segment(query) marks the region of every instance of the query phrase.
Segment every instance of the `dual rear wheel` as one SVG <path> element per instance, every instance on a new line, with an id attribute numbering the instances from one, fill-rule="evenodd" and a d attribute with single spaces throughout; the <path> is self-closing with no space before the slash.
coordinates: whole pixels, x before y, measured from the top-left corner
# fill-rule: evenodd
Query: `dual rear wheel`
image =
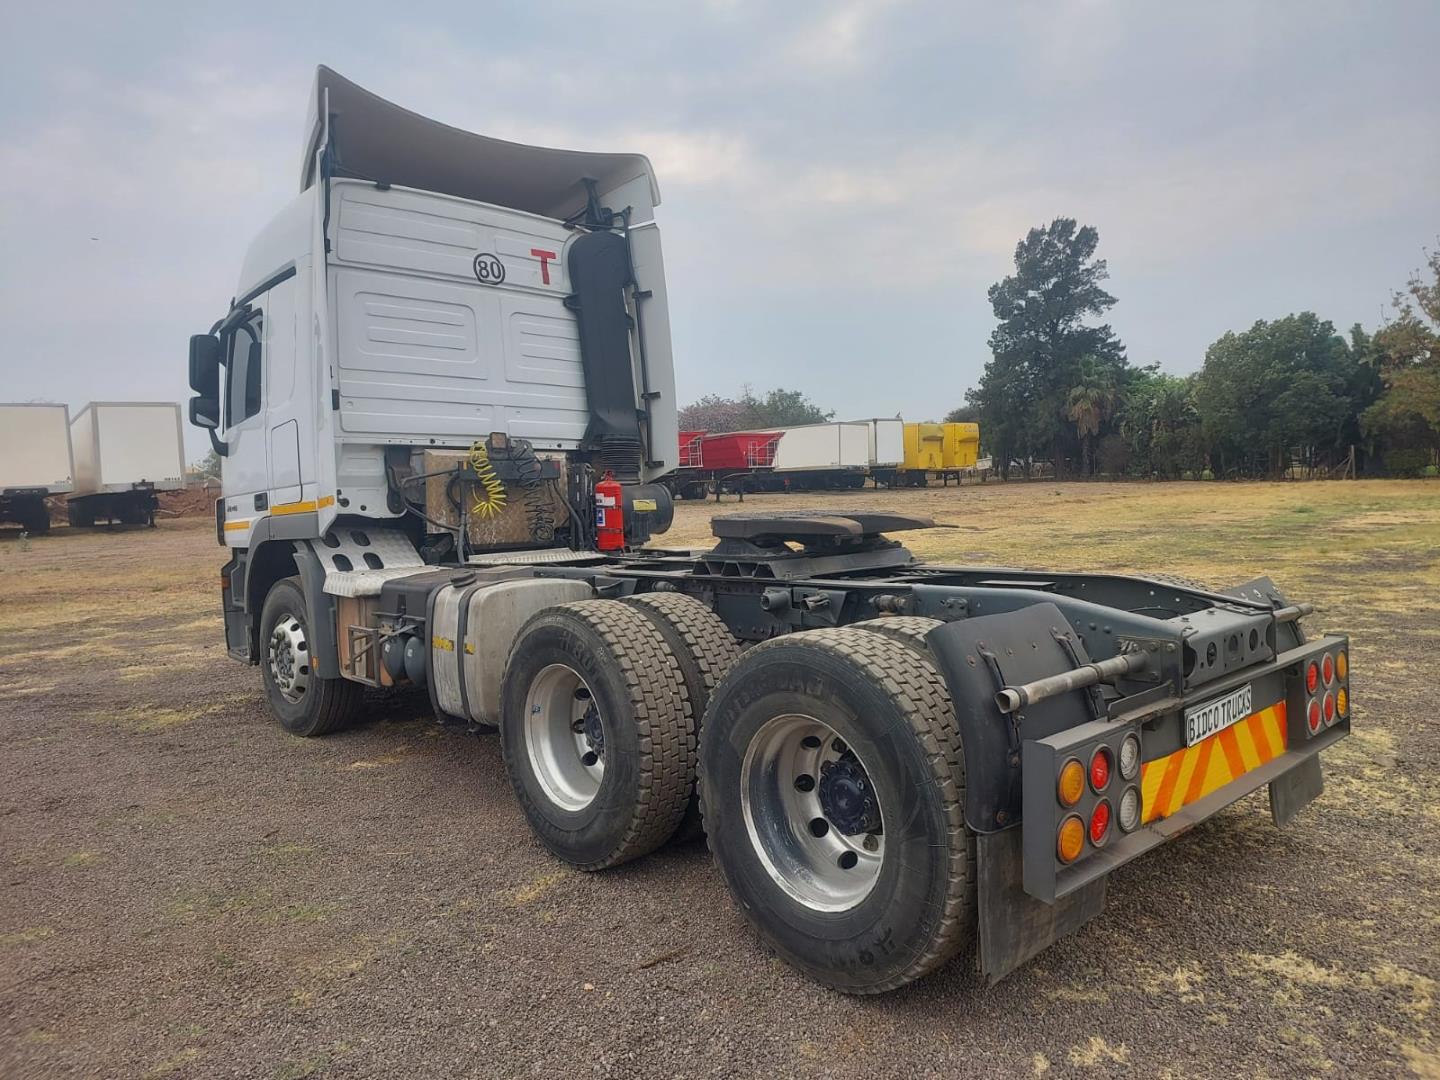
<path id="1" fill-rule="evenodd" d="M 786 635 L 741 654 L 722 621 L 702 603 L 680 594 L 655 593 L 623 600 L 586 600 L 548 608 L 527 621 L 512 646 L 502 685 L 500 736 L 507 774 L 534 833 L 555 856 L 586 871 L 612 867 L 651 852 L 673 837 L 704 832 L 727 886 L 756 932 L 783 958 L 824 984 L 849 993 L 879 993 L 914 981 L 966 949 L 974 935 L 973 843 L 963 822 L 964 770 L 952 703 L 923 642 L 931 620 L 900 618 Z M 262 668 L 273 708 L 288 731 L 317 735 L 341 725 L 360 688 L 351 682 L 318 679 L 308 663 L 308 624 L 297 580 L 273 588 L 262 616 Z"/>
<path id="2" fill-rule="evenodd" d="M 616 865 L 657 848 L 679 830 L 692 791 L 698 790 L 709 847 L 739 908 L 764 940 L 790 963 L 826 985 L 851 993 L 878 993 L 912 982 L 966 949 L 974 935 L 973 847 L 963 821 L 964 773 L 957 728 L 946 685 L 923 644 L 933 620 L 891 618 L 844 629 L 809 631 L 772 640 L 740 656 L 720 620 L 692 598 L 654 593 L 625 602 L 590 599 L 537 614 L 517 638 L 506 673 L 501 733 L 509 776 L 534 830 L 555 855 L 586 870 Z"/>
<path id="3" fill-rule="evenodd" d="M 734 666 L 713 699 L 702 729 L 700 756 L 705 828 L 712 852 L 732 894 L 759 935 L 790 963 L 828 986 L 851 993 L 877 993 L 899 987 L 933 971 L 967 947 L 974 935 L 974 888 L 970 840 L 963 820 L 964 774 L 957 729 L 944 679 L 915 643 L 860 627 L 795 633 L 753 648 Z"/>

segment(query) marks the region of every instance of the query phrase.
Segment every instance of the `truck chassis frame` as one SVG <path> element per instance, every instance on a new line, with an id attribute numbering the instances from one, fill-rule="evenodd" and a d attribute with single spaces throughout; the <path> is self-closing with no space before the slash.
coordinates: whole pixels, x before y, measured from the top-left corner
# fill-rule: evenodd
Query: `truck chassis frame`
<path id="1" fill-rule="evenodd" d="M 1319 700 L 1305 683 L 1307 669 L 1344 662 L 1347 640 L 1333 635 L 1307 642 L 1298 624 L 1309 606 L 1289 604 L 1265 577 L 1222 592 L 1159 578 L 923 564 L 885 533 L 934 526 L 932 521 L 887 513 L 803 512 L 726 515 L 713 520 L 718 543 L 710 551 L 644 550 L 608 554 L 551 552 L 543 561 L 527 562 L 524 554 L 485 556 L 478 565 L 416 568 L 432 599 L 424 611 L 379 614 L 379 625 L 354 625 L 331 593 L 313 541 L 275 539 L 261 551 L 237 552 L 224 574 L 227 642 L 234 657 L 263 662 L 257 615 L 272 582 L 297 572 L 311 614 L 314 673 L 382 685 L 380 654 L 388 639 L 404 634 L 435 642 L 434 591 L 486 572 L 511 578 L 583 583 L 584 594 L 604 602 L 673 595 L 689 598 L 717 616 L 732 639 L 743 644 L 809 640 L 807 632 L 879 630 L 913 648 L 907 662 L 939 673 L 953 703 L 953 735 L 963 764 L 965 829 L 973 839 L 974 956 L 980 970 L 995 981 L 1104 909 L 1107 873 L 1263 786 L 1269 786 L 1273 818 L 1282 826 L 1322 791 L 1319 753 L 1349 732 L 1348 706 L 1317 727 L 1303 722 Z M 1186 716 L 1241 687 L 1259 712 L 1281 716 L 1282 744 L 1266 759 L 1161 815 L 1115 829 L 1070 865 L 1055 856 L 1057 771 L 1065 761 L 1113 752 L 1112 767 L 1123 769 L 1122 743 L 1134 736 L 1147 764 L 1187 756 Z M 1326 675 L 1326 704 L 1348 701 L 1348 682 Z M 1094 813 L 1092 791 L 1075 809 Z M 426 676 L 435 703 L 435 671 Z"/>

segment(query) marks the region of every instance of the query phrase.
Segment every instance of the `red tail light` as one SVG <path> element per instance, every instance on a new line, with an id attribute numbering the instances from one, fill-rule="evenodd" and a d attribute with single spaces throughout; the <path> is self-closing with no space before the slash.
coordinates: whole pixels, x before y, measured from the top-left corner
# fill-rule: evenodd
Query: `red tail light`
<path id="1" fill-rule="evenodd" d="M 1098 793 L 1104 791 L 1108 785 L 1111 774 L 1111 757 L 1109 749 L 1102 745 L 1095 753 L 1090 762 L 1090 782 L 1093 789 Z"/>
<path id="2" fill-rule="evenodd" d="M 1102 800 L 1096 805 L 1091 817 L 1089 827 L 1089 833 L 1092 844 L 1098 847 L 1103 844 L 1108 836 L 1111 819 L 1111 809 L 1108 801 Z"/>
<path id="3" fill-rule="evenodd" d="M 1319 683 L 1319 668 L 1316 662 L 1312 661 L 1307 665 L 1306 674 L 1306 685 L 1307 693 L 1313 694 L 1317 690 Z"/>
<path id="4" fill-rule="evenodd" d="M 1326 685 L 1331 684 L 1334 680 L 1334 665 L 1333 660 L 1330 654 L 1325 654 L 1322 663 L 1322 676 Z"/>
<path id="5" fill-rule="evenodd" d="M 1309 729 L 1312 734 L 1318 733 L 1321 727 L 1322 721 L 1322 716 L 1321 707 L 1318 701 L 1312 699 L 1309 703 L 1307 718 L 1307 722 Z"/>
<path id="6" fill-rule="evenodd" d="M 1335 711 L 1335 702 L 1334 697 L 1331 693 L 1326 693 L 1323 700 L 1323 709 L 1324 719 L 1327 724 L 1333 722 Z"/>

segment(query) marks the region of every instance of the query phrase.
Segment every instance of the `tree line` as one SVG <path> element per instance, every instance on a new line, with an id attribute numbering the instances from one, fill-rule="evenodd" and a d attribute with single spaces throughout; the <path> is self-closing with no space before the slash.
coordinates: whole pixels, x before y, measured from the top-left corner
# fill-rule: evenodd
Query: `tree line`
<path id="1" fill-rule="evenodd" d="M 1102 287 L 1108 276 L 1106 261 L 1097 257 L 1098 231 L 1067 217 L 1029 231 L 1015 250 L 1015 273 L 992 286 L 988 295 L 998 323 L 989 340 L 991 355 L 979 383 L 946 419 L 979 421 L 983 448 L 1003 475 L 1053 469 L 1055 475 L 1226 478 L 1320 475 L 1353 468 L 1357 473 L 1404 475 L 1433 474 L 1440 443 L 1440 251 L 1428 254 L 1427 272 L 1416 271 L 1405 290 L 1394 295 L 1391 317 L 1372 335 L 1357 324 L 1347 334 L 1308 311 L 1227 333 L 1208 348 L 1200 371 L 1182 377 L 1132 363 L 1110 325 L 1100 321 L 1117 300 Z"/>
<path id="2" fill-rule="evenodd" d="M 719 432 L 743 431 L 828 422 L 835 415 L 810 401 L 801 391 L 774 389 L 761 396 L 746 384 L 739 397 L 734 398 L 713 394 L 705 395 L 698 401 L 680 409 L 678 418 L 680 430 Z"/>

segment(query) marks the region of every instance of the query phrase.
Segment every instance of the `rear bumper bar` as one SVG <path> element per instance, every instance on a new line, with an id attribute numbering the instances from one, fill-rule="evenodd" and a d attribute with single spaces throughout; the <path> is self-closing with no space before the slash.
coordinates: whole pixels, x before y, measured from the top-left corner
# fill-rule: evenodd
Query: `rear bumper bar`
<path id="1" fill-rule="evenodd" d="M 1065 746 L 1084 739 L 1088 733 L 1133 729 L 1149 747 L 1158 742 L 1183 746 L 1181 727 L 1186 710 L 1217 700 L 1217 696 L 1251 684 L 1258 695 L 1248 721 L 1282 707 L 1283 750 L 1274 756 L 1260 754 L 1260 762 L 1227 782 L 1151 819 L 1127 835 L 1112 826 L 1110 838 L 1099 848 L 1086 844 L 1083 857 L 1067 867 L 1055 864 L 1055 822 L 1045 815 L 1032 813 L 1033 806 L 1054 803 L 1054 768 L 1025 778 L 1032 801 L 1027 807 L 1022 829 L 1039 827 L 1040 834 L 1026 837 L 1027 869 L 1044 873 L 1027 873 L 1027 891 L 1045 903 L 1060 899 L 1180 834 L 1261 787 L 1271 786 L 1272 817 L 1282 826 L 1323 790 L 1318 755 L 1350 733 L 1348 714 L 1312 734 L 1306 724 L 1308 696 L 1303 683 L 1307 665 L 1348 646 L 1345 635 L 1325 635 L 1283 652 L 1270 661 L 1208 685 L 1166 709 L 1164 715 L 1142 723 L 1125 717 L 1093 723 L 1058 734 L 1041 742 L 1054 747 L 1056 760 L 1076 753 Z M 1205 768 L 1201 743 L 1189 747 L 1190 763 L 1178 762 L 1168 771 L 1188 783 L 1194 770 Z M 1072 810 L 1089 819 L 1084 803 Z M 1205 742 L 1225 739 L 1221 731 Z M 1342 686 L 1342 679 L 1326 685 Z"/>
<path id="2" fill-rule="evenodd" d="M 1175 837 L 1264 786 L 1283 784 L 1288 776 L 1311 761 L 1318 766 L 1318 755 L 1350 733 L 1347 726 L 1330 728 L 1312 739 L 1292 746 L 1275 758 L 1253 769 L 1208 795 L 1184 807 L 1168 817 L 1157 820 L 1115 840 L 1105 848 L 1095 852 L 1065 874 L 1056 891 L 1057 899 L 1076 890 Z M 1280 824 L 1284 824 L 1298 808 L 1313 799 L 1315 792 L 1298 804 L 1288 793 L 1279 795 L 1272 787 L 1272 813 Z M 1310 779 L 1303 772 L 1297 779 Z"/>

